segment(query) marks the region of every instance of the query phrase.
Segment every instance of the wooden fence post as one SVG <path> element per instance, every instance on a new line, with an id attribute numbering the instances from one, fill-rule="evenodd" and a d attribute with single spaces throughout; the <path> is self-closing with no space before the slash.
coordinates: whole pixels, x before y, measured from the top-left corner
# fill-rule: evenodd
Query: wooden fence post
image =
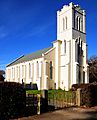
<path id="1" fill-rule="evenodd" d="M 39 116 L 40 112 L 40 101 L 41 97 L 40 94 L 37 94 L 38 104 L 37 109 L 37 113 Z"/>
<path id="2" fill-rule="evenodd" d="M 48 90 L 42 90 L 42 95 L 41 93 L 42 97 L 42 104 L 41 108 L 43 108 L 41 110 L 43 111 L 41 112 L 46 112 L 48 109 Z"/>
<path id="3" fill-rule="evenodd" d="M 76 92 L 76 102 L 77 106 L 81 106 L 82 104 L 82 97 L 81 99 L 82 95 L 82 91 L 81 88 L 78 88 Z"/>

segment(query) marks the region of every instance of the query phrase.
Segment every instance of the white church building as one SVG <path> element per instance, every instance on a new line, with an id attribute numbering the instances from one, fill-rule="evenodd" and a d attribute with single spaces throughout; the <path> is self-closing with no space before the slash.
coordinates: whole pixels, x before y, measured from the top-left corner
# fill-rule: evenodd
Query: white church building
<path id="1" fill-rule="evenodd" d="M 88 69 L 87 58 L 87 52 L 86 33 L 86 17 L 85 10 L 81 9 L 79 5 L 75 5 L 72 3 L 68 4 L 70 5 L 64 5 L 62 9 L 58 11 L 57 12 L 57 40 L 56 40 L 52 43 L 52 47 L 46 48 L 33 53 L 28 55 L 22 56 L 9 64 L 6 67 L 6 80 L 12 82 L 17 82 L 21 83 L 23 82 L 29 84 L 27 83 L 37 84 L 39 90 L 46 89 L 57 89 L 61 88 L 62 89 L 69 90 L 73 84 L 88 83 L 89 81 Z"/>

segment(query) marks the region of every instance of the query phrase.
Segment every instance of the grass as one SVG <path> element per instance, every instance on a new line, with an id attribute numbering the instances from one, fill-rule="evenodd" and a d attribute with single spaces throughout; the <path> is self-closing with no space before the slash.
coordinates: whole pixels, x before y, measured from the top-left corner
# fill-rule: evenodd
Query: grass
<path id="1" fill-rule="evenodd" d="M 72 91 L 56 90 L 48 90 L 48 99 L 54 99 L 61 100 L 65 99 L 66 100 L 71 98 L 72 96 Z M 26 94 L 36 94 L 34 95 L 38 94 L 41 94 L 41 90 L 26 90 Z"/>
<path id="2" fill-rule="evenodd" d="M 39 90 L 26 90 L 26 94 L 36 94 L 34 95 L 39 94 L 42 92 Z"/>
<path id="3" fill-rule="evenodd" d="M 72 92 L 71 91 L 57 90 L 49 90 L 48 93 L 48 98 L 51 99 L 63 100 L 64 98 L 66 100 L 71 98 L 72 96 Z"/>

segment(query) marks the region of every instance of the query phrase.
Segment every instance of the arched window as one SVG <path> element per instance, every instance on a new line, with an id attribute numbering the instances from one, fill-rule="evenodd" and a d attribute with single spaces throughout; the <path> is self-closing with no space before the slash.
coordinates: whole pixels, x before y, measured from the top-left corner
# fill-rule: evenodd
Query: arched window
<path id="1" fill-rule="evenodd" d="M 32 78 L 34 78 L 34 63 L 32 63 Z"/>
<path id="2" fill-rule="evenodd" d="M 18 78 L 18 65 L 16 68 L 16 74 L 17 72 L 16 78 Z"/>
<path id="3" fill-rule="evenodd" d="M 63 30 L 65 30 L 65 19 L 63 17 Z"/>
<path id="4" fill-rule="evenodd" d="M 31 78 L 31 64 L 29 62 L 29 78 Z"/>
<path id="5" fill-rule="evenodd" d="M 26 71 L 27 73 L 26 68 L 26 64 L 25 67 L 25 71 L 24 69 L 25 73 L 24 71 L 24 76 L 26 79 Z"/>
<path id="6" fill-rule="evenodd" d="M 79 17 L 79 32 L 81 29 L 80 30 L 81 27 L 81 19 Z"/>
<path id="7" fill-rule="evenodd" d="M 12 69 L 12 80 L 13 78 L 13 67 Z"/>
<path id="8" fill-rule="evenodd" d="M 53 72 L 52 61 L 50 61 L 50 79 L 54 78 L 53 77 Z"/>
<path id="9" fill-rule="evenodd" d="M 24 66 L 22 64 L 22 79 L 24 76 Z"/>
<path id="10" fill-rule="evenodd" d="M 80 25 L 80 30 L 83 31 L 83 24 L 82 19 Z"/>
<path id="11" fill-rule="evenodd" d="M 67 29 L 67 17 L 65 17 L 65 29 Z"/>
<path id="12" fill-rule="evenodd" d="M 18 68 L 18 78 L 20 78 L 20 65 Z"/>
<path id="13" fill-rule="evenodd" d="M 77 62 L 77 56 L 78 58 L 77 54 L 78 50 L 77 49 L 77 40 L 76 38 L 75 45 L 75 62 Z"/>
<path id="14" fill-rule="evenodd" d="M 68 26 L 67 25 L 67 17 L 66 17 L 64 18 L 63 19 L 63 30 L 66 30 Z"/>
<path id="15" fill-rule="evenodd" d="M 77 15 L 76 22 L 76 27 L 78 31 L 78 24 L 79 22 L 78 17 Z"/>
<path id="16" fill-rule="evenodd" d="M 64 54 L 66 54 L 66 40 L 64 40 Z"/>
<path id="17" fill-rule="evenodd" d="M 14 80 L 15 78 L 15 66 L 14 68 Z"/>
<path id="18" fill-rule="evenodd" d="M 37 74 L 37 79 L 39 76 L 39 64 L 37 60 L 37 72 L 36 70 Z"/>

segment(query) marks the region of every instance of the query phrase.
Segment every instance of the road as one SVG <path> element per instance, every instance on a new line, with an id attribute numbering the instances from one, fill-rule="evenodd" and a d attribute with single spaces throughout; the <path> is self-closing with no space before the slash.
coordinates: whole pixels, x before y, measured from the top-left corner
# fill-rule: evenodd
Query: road
<path id="1" fill-rule="evenodd" d="M 97 108 L 68 108 L 66 109 L 58 110 L 51 112 L 46 113 L 39 115 L 37 115 L 26 117 L 15 119 L 13 120 L 97 120 Z"/>

